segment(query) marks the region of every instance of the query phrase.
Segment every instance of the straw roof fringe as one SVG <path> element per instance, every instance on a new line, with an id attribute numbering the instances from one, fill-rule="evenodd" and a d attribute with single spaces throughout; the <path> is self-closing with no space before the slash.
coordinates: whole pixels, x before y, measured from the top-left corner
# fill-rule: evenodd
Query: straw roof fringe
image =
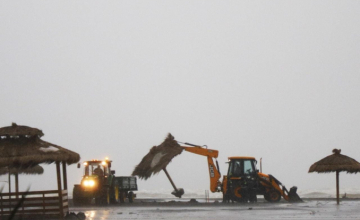
<path id="1" fill-rule="evenodd" d="M 41 137 L 44 135 L 42 131 L 36 128 L 32 128 L 27 126 L 20 126 L 15 123 L 12 123 L 12 126 L 4 127 L 0 128 L 0 136 L 37 136 Z"/>
<path id="2" fill-rule="evenodd" d="M 342 149 L 334 149 L 333 152 L 334 154 L 330 155 L 315 163 L 310 167 L 309 172 L 310 173 L 311 172 L 326 173 L 340 171 L 338 172 L 345 171 L 348 173 L 355 173 L 360 172 L 360 163 L 357 161 L 347 156 L 340 154 L 341 150 Z"/>
<path id="3" fill-rule="evenodd" d="M 10 170 L 9 169 L 8 167 L 4 167 L 0 168 L 0 175 L 4 175 L 9 173 L 9 170 L 10 172 L 10 174 L 25 174 L 29 175 L 38 174 L 43 174 L 44 170 L 40 165 L 36 165 L 36 166 L 23 169 L 19 168 L 10 168 Z"/>
<path id="4" fill-rule="evenodd" d="M 74 152 L 64 148 L 48 142 L 42 140 L 37 136 L 28 137 L 24 136 L 20 136 L 16 138 L 0 138 L 0 167 L 8 166 L 13 167 L 18 167 L 25 168 L 30 167 L 36 165 L 40 163 L 45 163 L 49 164 L 55 162 L 65 162 L 69 164 L 77 163 L 80 159 L 80 155 Z"/>

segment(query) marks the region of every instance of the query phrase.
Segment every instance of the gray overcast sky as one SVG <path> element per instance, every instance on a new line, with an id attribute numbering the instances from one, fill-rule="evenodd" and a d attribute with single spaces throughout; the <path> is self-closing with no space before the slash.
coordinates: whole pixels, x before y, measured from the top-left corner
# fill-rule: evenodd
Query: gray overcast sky
<path id="1" fill-rule="evenodd" d="M 227 156 L 242 156 L 263 157 L 263 172 L 272 174 L 287 186 L 297 185 L 301 189 L 335 188 L 335 174 L 307 174 L 312 163 L 330 154 L 333 148 L 341 148 L 343 153 L 360 161 L 360 61 L 360 1 L 112 1 L 2 1 L 0 3 L 0 89 L 1 93 L 0 126 L 8 126 L 13 122 L 42 129 L 45 134 L 44 139 L 79 153 L 84 160 L 109 156 L 118 175 L 130 175 L 134 167 L 152 146 L 160 144 L 169 131 L 180 141 L 206 145 L 220 151 L 219 159 L 222 175 L 227 171 Z M 186 189 L 208 189 L 209 181 L 206 158 L 184 152 L 167 167 L 177 185 Z M 43 177 L 20 176 L 23 189 L 30 180 L 33 189 L 55 188 L 55 166 L 48 166 Z M 146 181 L 139 181 L 139 188 L 143 190 L 172 189 L 164 174 L 162 173 Z M 360 175 L 341 174 L 341 188 L 358 187 Z M 82 172 L 74 165 L 69 168 L 69 186 L 79 182 Z"/>

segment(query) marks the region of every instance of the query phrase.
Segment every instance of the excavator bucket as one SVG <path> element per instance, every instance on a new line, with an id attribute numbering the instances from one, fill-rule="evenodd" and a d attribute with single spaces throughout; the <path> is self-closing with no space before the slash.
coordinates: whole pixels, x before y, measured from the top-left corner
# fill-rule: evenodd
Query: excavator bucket
<path id="1" fill-rule="evenodd" d="M 297 193 L 297 188 L 296 186 L 292 186 L 294 187 L 290 188 L 290 190 L 288 194 L 289 200 L 291 202 L 303 202 L 303 201 Z"/>

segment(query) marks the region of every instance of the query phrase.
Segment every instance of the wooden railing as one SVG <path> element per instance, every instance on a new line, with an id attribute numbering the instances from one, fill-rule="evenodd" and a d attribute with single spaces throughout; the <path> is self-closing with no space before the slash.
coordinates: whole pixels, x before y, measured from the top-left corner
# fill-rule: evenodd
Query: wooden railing
<path id="1" fill-rule="evenodd" d="M 13 210 L 20 201 L 23 195 L 26 195 L 24 202 L 20 206 L 16 213 L 16 216 L 26 216 L 30 215 L 32 216 L 36 215 L 41 216 L 54 216 L 62 218 L 68 211 L 68 194 L 67 190 L 62 190 L 60 198 L 59 197 L 59 190 L 51 190 L 47 191 L 39 191 L 12 193 L 0 193 L 0 215 L 3 220 L 6 216 L 10 215 Z"/>

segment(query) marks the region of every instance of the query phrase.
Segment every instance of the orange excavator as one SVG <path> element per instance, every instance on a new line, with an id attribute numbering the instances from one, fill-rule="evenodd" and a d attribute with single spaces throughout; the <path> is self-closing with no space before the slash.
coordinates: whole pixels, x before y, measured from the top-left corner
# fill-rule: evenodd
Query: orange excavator
<path id="1" fill-rule="evenodd" d="M 216 159 L 218 156 L 218 151 L 204 147 L 192 144 L 179 142 L 180 144 L 184 144 L 189 146 L 180 146 L 186 151 L 207 157 L 210 179 L 210 188 L 211 192 L 223 192 L 223 202 L 235 201 L 238 202 L 257 202 L 257 195 L 263 195 L 268 202 L 279 202 L 282 196 L 287 201 L 294 202 L 298 202 L 302 201 L 297 193 L 297 187 L 292 187 L 289 192 L 284 185 L 272 175 L 268 175 L 260 172 L 256 168 L 257 160 L 253 157 L 245 157 L 241 156 L 237 157 L 229 157 L 228 160 L 229 166 L 227 175 L 224 175 L 222 182 L 220 180 L 221 176 L 218 163 Z M 215 157 L 216 164 L 213 162 Z"/>

